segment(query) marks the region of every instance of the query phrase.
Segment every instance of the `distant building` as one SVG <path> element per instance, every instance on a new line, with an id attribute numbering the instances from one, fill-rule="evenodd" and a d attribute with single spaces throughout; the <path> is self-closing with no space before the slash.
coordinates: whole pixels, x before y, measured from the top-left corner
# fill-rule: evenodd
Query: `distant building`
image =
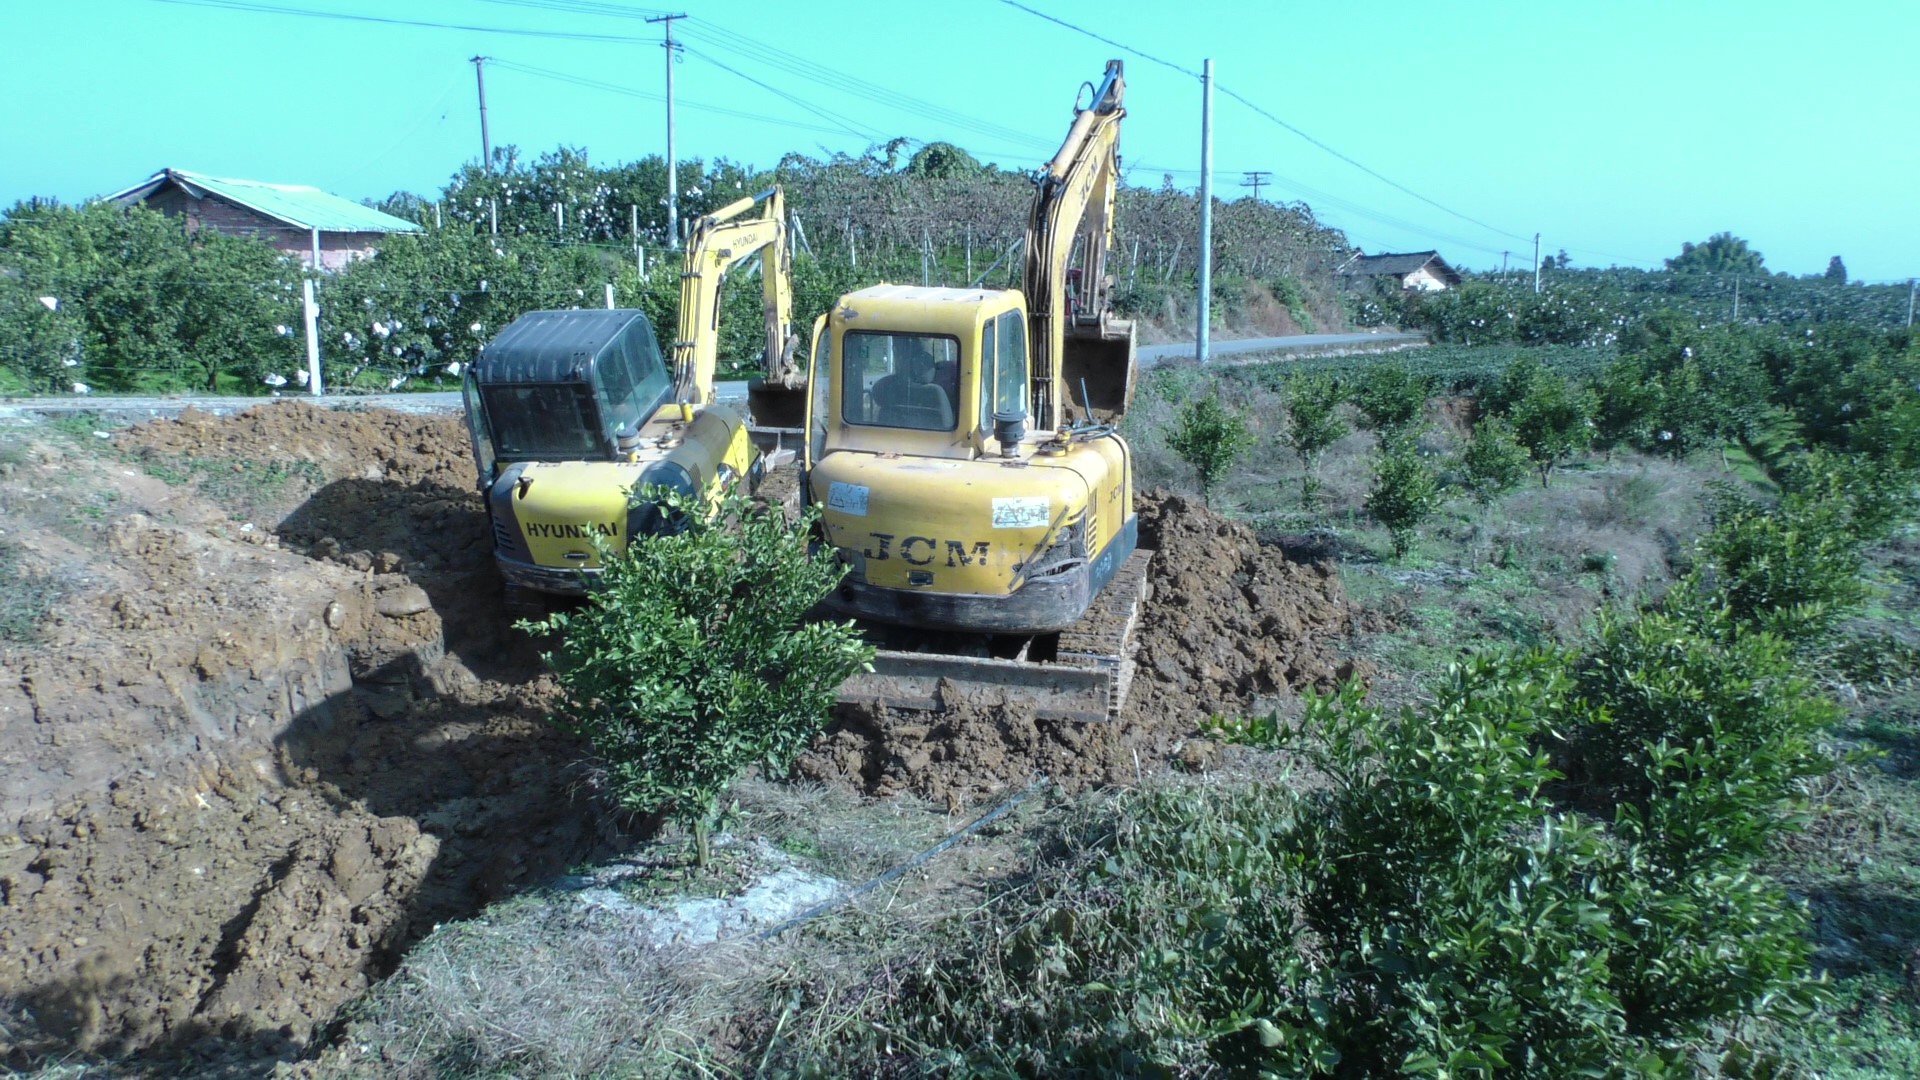
<path id="1" fill-rule="evenodd" d="M 353 260 L 369 256 L 386 235 L 421 231 L 418 225 L 311 187 L 212 177 L 175 169 L 164 169 L 142 183 L 106 197 L 121 206 L 140 203 L 166 214 L 183 217 L 190 233 L 204 226 L 229 235 L 256 236 L 310 266 L 317 256 L 322 270 L 337 271 Z"/>
<path id="2" fill-rule="evenodd" d="M 1339 276 L 1356 279 L 1393 278 L 1403 290 L 1439 291 L 1461 284 L 1463 277 L 1434 251 L 1355 256 L 1338 270 Z"/>

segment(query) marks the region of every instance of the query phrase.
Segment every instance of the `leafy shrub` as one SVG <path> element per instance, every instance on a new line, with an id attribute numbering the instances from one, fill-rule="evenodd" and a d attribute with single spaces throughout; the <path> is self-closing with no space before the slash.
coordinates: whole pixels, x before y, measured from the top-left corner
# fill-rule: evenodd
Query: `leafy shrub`
<path id="1" fill-rule="evenodd" d="M 1411 548 L 1416 530 L 1439 506 L 1439 481 L 1433 470 L 1420 456 L 1417 448 L 1410 439 L 1395 439 L 1382 448 L 1375 470 L 1373 487 L 1366 500 L 1366 509 L 1388 530 L 1396 559 L 1404 558 Z"/>
<path id="2" fill-rule="evenodd" d="M 1401 366 L 1388 363 L 1369 368 L 1355 383 L 1350 399 L 1362 415 L 1365 427 L 1381 434 L 1383 438 L 1412 428 L 1421 418 L 1431 390 L 1428 380 Z"/>
<path id="3" fill-rule="evenodd" d="M 1284 439 L 1302 463 L 1302 505 L 1310 505 L 1320 485 L 1316 475 L 1323 453 L 1348 433 L 1347 423 L 1337 414 L 1341 396 L 1338 384 L 1326 375 L 1293 377 L 1284 384 L 1284 400 L 1289 422 Z"/>
<path id="4" fill-rule="evenodd" d="M 1609 455 L 1618 447 L 1644 447 L 1650 444 L 1652 417 L 1660 401 L 1658 386 L 1650 381 L 1642 365 L 1631 359 L 1621 359 L 1608 364 L 1589 385 L 1593 401 L 1593 447 Z"/>
<path id="5" fill-rule="evenodd" d="M 1210 497 L 1210 491 L 1239 457 L 1252 445 L 1253 439 L 1242 416 L 1222 405 L 1216 394 L 1192 399 L 1183 406 L 1168 439 L 1168 445 L 1194 469 L 1204 497 Z"/>
<path id="6" fill-rule="evenodd" d="M 605 764 L 611 792 L 623 810 L 668 813 L 693 831 L 701 866 L 708 863 L 707 837 L 719 795 L 745 767 L 759 762 L 783 770 L 823 727 L 840 684 L 873 656 L 850 625 L 805 621 L 806 612 L 838 582 L 845 568 L 808 550 L 806 525 L 790 529 L 777 507 L 759 506 L 734 489 L 710 507 L 703 498 L 652 488 L 635 496 L 685 524 L 682 531 L 629 544 L 624 553 L 605 557 L 601 579 L 583 607 L 519 625 L 532 632 L 558 634 L 559 646 L 542 657 L 557 672 L 566 705 L 558 726 L 587 740 Z"/>
<path id="7" fill-rule="evenodd" d="M 1790 492 L 1771 507 L 1723 486 L 1716 495 L 1712 527 L 1700 544 L 1712 577 L 1697 582 L 1700 592 L 1684 592 L 1680 599 L 1723 607 L 1738 628 L 1771 631 L 1790 641 L 1817 643 L 1840 618 L 1867 598 L 1867 587 L 1858 576 L 1863 556 L 1863 539 L 1854 527 L 1848 500 L 1826 489 Z"/>
<path id="8" fill-rule="evenodd" d="M 1572 388 L 1565 378 L 1540 370 L 1531 374 L 1509 411 L 1508 417 L 1514 428 L 1516 438 L 1526 449 L 1540 475 L 1542 486 L 1547 486 L 1550 473 L 1559 463 L 1590 445 L 1592 437 L 1591 415 L 1594 405 L 1589 394 Z"/>
<path id="9" fill-rule="evenodd" d="M 1485 507 L 1517 486 L 1531 470 L 1531 459 L 1526 448 L 1519 443 L 1512 426 L 1498 416 L 1488 416 L 1476 423 L 1460 460 L 1467 478 L 1467 487 L 1474 500 Z"/>
<path id="10" fill-rule="evenodd" d="M 1832 759 L 1818 751 L 1817 739 L 1840 715 L 1797 666 L 1788 640 L 1763 631 L 1743 631 L 1730 614 L 1715 611 L 1704 618 L 1648 612 L 1630 620 L 1606 614 L 1578 672 L 1579 695 L 1592 710 L 1592 721 L 1579 727 L 1580 768 L 1603 809 L 1612 809 L 1619 832 L 1642 845 L 1670 872 L 1683 873 L 1758 859 L 1774 836 L 1794 825 L 1795 782 L 1830 768 Z"/>

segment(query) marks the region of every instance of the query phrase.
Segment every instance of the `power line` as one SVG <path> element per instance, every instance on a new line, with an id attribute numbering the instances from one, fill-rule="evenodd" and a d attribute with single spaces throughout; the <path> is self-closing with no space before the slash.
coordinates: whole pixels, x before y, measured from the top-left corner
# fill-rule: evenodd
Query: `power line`
<path id="1" fill-rule="evenodd" d="M 665 101 L 664 94 L 606 82 L 570 73 L 494 58 L 491 62 L 497 67 L 590 89 L 651 101 Z M 842 134 L 845 130 L 839 126 L 829 127 L 772 117 L 765 114 L 694 101 L 679 97 L 676 106 L 692 108 L 711 113 L 776 125 L 790 129 L 800 129 L 829 134 Z"/>
<path id="2" fill-rule="evenodd" d="M 1192 78 L 1201 79 L 1201 73 L 1147 53 L 1013 0 L 1001 0 L 1009 6 L 1089 37 Z"/>
<path id="3" fill-rule="evenodd" d="M 877 141 L 874 136 L 855 127 L 853 120 L 812 104 L 788 93 L 784 94 L 758 79 L 744 73 L 703 52 L 686 47 L 685 52 L 771 93 L 782 96 L 817 116 L 839 125 L 847 132 L 870 142 Z"/>
<path id="4" fill-rule="evenodd" d="M 1382 174 L 1279 117 L 1238 92 L 1216 83 L 1219 93 L 1238 102 L 1264 118 L 1301 138 L 1317 148 L 1395 189 L 1448 214 L 1500 235 L 1531 243 L 1531 238 L 1505 230 L 1446 206 Z M 1037 10 L 1015 0 L 1001 0 L 1007 5 L 1194 78 L 1200 78 L 1198 73 L 1087 29 Z"/>
<path id="5" fill-rule="evenodd" d="M 454 30 L 538 38 L 625 44 L 650 44 L 647 39 L 628 36 L 483 26 L 390 18 L 378 16 L 278 6 L 239 0 L 155 0 L 163 3 L 256 13 L 275 14 L 422 28 Z"/>

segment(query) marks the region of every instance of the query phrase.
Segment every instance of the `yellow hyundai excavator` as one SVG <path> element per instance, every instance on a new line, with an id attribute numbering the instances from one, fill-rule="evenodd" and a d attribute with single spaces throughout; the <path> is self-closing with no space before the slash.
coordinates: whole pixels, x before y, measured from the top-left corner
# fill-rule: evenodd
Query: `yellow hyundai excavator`
<path id="1" fill-rule="evenodd" d="M 756 489 L 766 470 L 781 463 L 757 452 L 741 412 L 714 401 L 721 289 L 729 270 L 763 251 L 761 276 L 766 318 L 766 370 L 774 377 L 793 368 L 791 263 L 782 193 L 777 186 L 698 219 L 688 240 L 671 366 L 662 359 L 653 327 L 642 312 L 628 309 L 541 311 L 524 314 L 485 346 L 465 377 L 464 396 L 480 487 L 486 494 L 499 567 L 513 599 L 529 600 L 518 592 L 582 594 L 599 568 L 596 539 L 620 551 L 629 540 L 658 530 L 664 524 L 652 506 L 630 506 L 630 494 L 642 484 L 709 494 L 737 479 Z"/>
<path id="2" fill-rule="evenodd" d="M 1138 548 L 1131 451 L 1112 426 L 1131 404 L 1135 364 L 1134 326 L 1112 316 L 1106 258 L 1111 245 L 1124 91 L 1123 65 L 1116 59 L 1075 116 L 1065 142 L 1040 173 L 1027 232 L 1023 288 L 1016 290 L 879 285 L 843 296 L 815 325 L 804 458 L 808 498 L 822 508 L 823 537 L 849 569 L 828 606 L 878 629 L 875 668 L 844 685 L 841 699 L 939 711 L 954 697 L 1022 704 L 1043 716 L 1095 720 L 1117 716 L 1132 676 L 1133 631 L 1145 596 L 1150 552 Z"/>

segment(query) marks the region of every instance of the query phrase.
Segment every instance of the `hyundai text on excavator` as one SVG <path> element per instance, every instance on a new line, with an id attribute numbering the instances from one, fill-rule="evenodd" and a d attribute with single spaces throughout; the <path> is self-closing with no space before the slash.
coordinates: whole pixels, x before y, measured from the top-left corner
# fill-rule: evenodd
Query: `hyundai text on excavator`
<path id="1" fill-rule="evenodd" d="M 844 685 L 841 699 L 937 711 L 953 696 L 1028 706 L 1039 716 L 1093 720 L 1117 716 L 1133 671 L 1133 633 L 1146 593 L 1150 551 L 1139 549 L 1130 448 L 1113 428 L 1131 402 L 1135 363 L 1134 326 L 1112 316 L 1106 257 L 1111 246 L 1124 89 L 1123 66 L 1114 60 L 1075 117 L 1062 148 L 1040 172 L 1027 231 L 1023 288 L 1016 290 L 879 285 L 843 296 L 815 325 L 804 458 L 808 499 L 822 508 L 823 537 L 849 569 L 828 606 L 878 629 L 875 668 Z"/>
<path id="2" fill-rule="evenodd" d="M 600 568 L 595 539 L 616 549 L 663 526 L 655 508 L 629 504 L 636 487 L 653 484 L 686 492 L 712 492 L 737 479 L 756 489 L 766 470 L 781 464 L 757 451 L 740 411 L 714 402 L 720 291 L 729 270 L 761 252 L 769 382 L 799 385 L 793 369 L 791 262 L 782 193 L 777 187 L 726 206 L 696 222 L 688 241 L 671 367 L 662 359 L 653 327 L 642 312 L 628 309 L 540 311 L 524 314 L 485 346 L 465 377 L 464 396 L 481 488 L 486 494 L 499 567 L 513 599 L 532 600 L 523 593 L 580 594 Z"/>

